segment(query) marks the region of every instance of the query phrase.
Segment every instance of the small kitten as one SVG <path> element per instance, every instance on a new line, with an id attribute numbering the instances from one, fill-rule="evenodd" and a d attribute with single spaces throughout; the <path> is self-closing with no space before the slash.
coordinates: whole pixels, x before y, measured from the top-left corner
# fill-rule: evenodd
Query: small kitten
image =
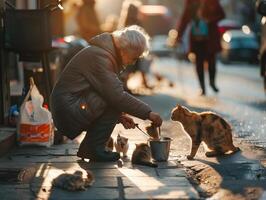
<path id="1" fill-rule="evenodd" d="M 178 105 L 172 110 L 171 117 L 172 121 L 179 121 L 183 125 L 184 129 L 191 138 L 192 140 L 191 153 L 186 157 L 189 159 L 193 159 L 199 147 L 201 142 L 204 142 L 205 147 L 208 151 L 204 154 L 208 157 L 211 157 L 225 154 L 229 154 L 234 153 L 241 150 L 233 145 L 232 134 L 232 130 L 230 125 L 223 118 L 212 112 L 203 112 L 199 113 L 190 111 L 186 108 L 182 106 Z"/>
<path id="2" fill-rule="evenodd" d="M 151 162 L 151 150 L 147 143 L 141 143 L 140 144 L 136 144 L 136 147 L 132 155 L 132 156 L 131 160 L 132 164 L 136 164 L 141 165 L 152 167 L 157 167 L 159 166 L 155 163 Z"/>
<path id="3" fill-rule="evenodd" d="M 157 127 L 153 126 L 153 124 L 151 124 L 145 128 L 147 133 L 149 133 L 147 134 L 153 138 L 153 139 L 157 139 L 157 141 L 160 137 L 158 132 Z"/>
<path id="4" fill-rule="evenodd" d="M 78 170 L 73 173 L 74 174 L 65 173 L 60 175 L 53 180 L 52 185 L 59 188 L 70 191 L 74 191 L 85 190 L 87 186 L 88 187 L 92 185 L 94 181 L 94 177 L 92 173 L 92 172 L 87 170 L 87 178 L 83 178 L 83 172 Z"/>
<path id="5" fill-rule="evenodd" d="M 115 142 L 115 147 L 117 152 L 120 153 L 122 152 L 123 153 L 123 157 L 127 157 L 127 152 L 129 148 L 128 140 L 129 139 L 123 136 L 119 136 L 121 135 L 119 133 Z"/>
<path id="6" fill-rule="evenodd" d="M 110 137 L 106 144 L 106 147 L 105 147 L 107 151 L 111 151 L 112 153 L 114 146 L 114 141 L 112 137 Z"/>

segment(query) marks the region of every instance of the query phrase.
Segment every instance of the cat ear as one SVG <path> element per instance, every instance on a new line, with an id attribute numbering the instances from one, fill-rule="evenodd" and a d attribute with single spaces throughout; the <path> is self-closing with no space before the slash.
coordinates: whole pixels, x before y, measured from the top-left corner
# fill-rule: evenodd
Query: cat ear
<path id="1" fill-rule="evenodd" d="M 137 144 L 136 144 L 135 143 L 136 147 L 140 146 Z"/>
<path id="2" fill-rule="evenodd" d="M 183 106 L 182 107 L 183 109 L 189 112 L 191 111 L 187 108 L 188 107 Z"/>
<path id="3" fill-rule="evenodd" d="M 126 142 L 128 141 L 128 138 L 125 138 Z"/>
<path id="4" fill-rule="evenodd" d="M 118 137 L 120 137 L 120 134 L 118 134 Z"/>

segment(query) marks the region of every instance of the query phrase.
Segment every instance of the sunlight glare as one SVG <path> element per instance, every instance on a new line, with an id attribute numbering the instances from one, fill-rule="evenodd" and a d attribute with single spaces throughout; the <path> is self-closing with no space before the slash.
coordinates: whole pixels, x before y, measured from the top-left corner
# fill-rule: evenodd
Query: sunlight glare
<path id="1" fill-rule="evenodd" d="M 155 178 L 154 177 L 150 177 L 145 173 L 139 169 L 132 169 L 118 168 L 118 169 L 121 173 L 122 174 L 127 178 L 137 187 L 143 192 L 145 192 L 158 189 L 161 187 L 165 186 L 164 184 Z M 146 184 L 147 180 L 150 184 L 149 187 L 144 187 L 147 183 Z M 146 182 L 142 181 L 145 179 L 141 179 L 141 177 L 145 177 Z"/>

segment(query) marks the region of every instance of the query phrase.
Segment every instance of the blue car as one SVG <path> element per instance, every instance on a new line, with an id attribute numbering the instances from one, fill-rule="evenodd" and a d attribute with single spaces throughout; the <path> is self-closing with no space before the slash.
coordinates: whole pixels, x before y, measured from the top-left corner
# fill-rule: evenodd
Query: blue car
<path id="1" fill-rule="evenodd" d="M 220 56 L 221 62 L 226 63 L 228 63 L 236 61 L 241 62 L 256 63 L 258 62 L 259 46 L 255 33 L 250 30 L 248 26 L 243 26 L 241 30 L 229 30 L 224 33 L 222 37 L 221 42 L 222 50 Z"/>

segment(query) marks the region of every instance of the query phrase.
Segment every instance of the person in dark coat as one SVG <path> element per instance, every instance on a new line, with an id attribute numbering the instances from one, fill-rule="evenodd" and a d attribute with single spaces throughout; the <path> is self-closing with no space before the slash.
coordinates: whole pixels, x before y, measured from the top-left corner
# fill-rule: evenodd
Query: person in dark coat
<path id="1" fill-rule="evenodd" d="M 218 92 L 219 90 L 216 86 L 215 82 L 216 72 L 216 54 L 221 50 L 220 39 L 220 35 L 217 24 L 219 20 L 223 19 L 226 16 L 218 0 L 185 0 L 185 8 L 181 18 L 181 20 L 177 28 L 178 34 L 177 41 L 180 41 L 187 26 L 195 22 L 197 23 L 201 20 L 207 24 L 207 33 L 206 37 L 195 37 L 191 27 L 190 36 L 190 51 L 194 53 L 196 58 L 196 70 L 200 85 L 202 90 L 201 94 L 204 95 L 206 94 L 205 84 L 204 77 L 204 62 L 207 62 L 208 66 L 210 85 L 214 92 Z"/>
<path id="2" fill-rule="evenodd" d="M 95 0 L 83 0 L 83 4 L 78 8 L 76 19 L 78 27 L 78 31 L 81 37 L 87 41 L 87 42 L 93 37 L 101 33 L 102 32 L 101 30 L 100 23 L 98 18 L 97 13 L 95 9 Z"/>
<path id="3" fill-rule="evenodd" d="M 90 45 L 79 52 L 71 59 L 60 76 L 51 94 L 51 110 L 55 126 L 61 133 L 71 139 L 73 139 L 83 131 L 87 132 L 85 137 L 80 145 L 77 155 L 82 158 L 86 158 L 97 161 L 115 161 L 119 159 L 119 153 L 105 151 L 106 144 L 116 124 L 120 122 L 126 129 L 131 128 L 135 128 L 135 124 L 132 118 L 127 115 L 128 114 L 144 120 L 149 119 L 156 127 L 161 126 L 162 120 L 158 113 L 152 112 L 151 107 L 145 103 L 124 91 L 123 85 L 119 78 L 119 73 L 125 69 L 127 65 L 134 63 L 139 57 L 147 53 L 149 45 L 148 36 L 139 26 L 131 26 L 124 29 L 115 31 L 112 33 L 103 33 L 93 38 L 89 41 Z"/>

